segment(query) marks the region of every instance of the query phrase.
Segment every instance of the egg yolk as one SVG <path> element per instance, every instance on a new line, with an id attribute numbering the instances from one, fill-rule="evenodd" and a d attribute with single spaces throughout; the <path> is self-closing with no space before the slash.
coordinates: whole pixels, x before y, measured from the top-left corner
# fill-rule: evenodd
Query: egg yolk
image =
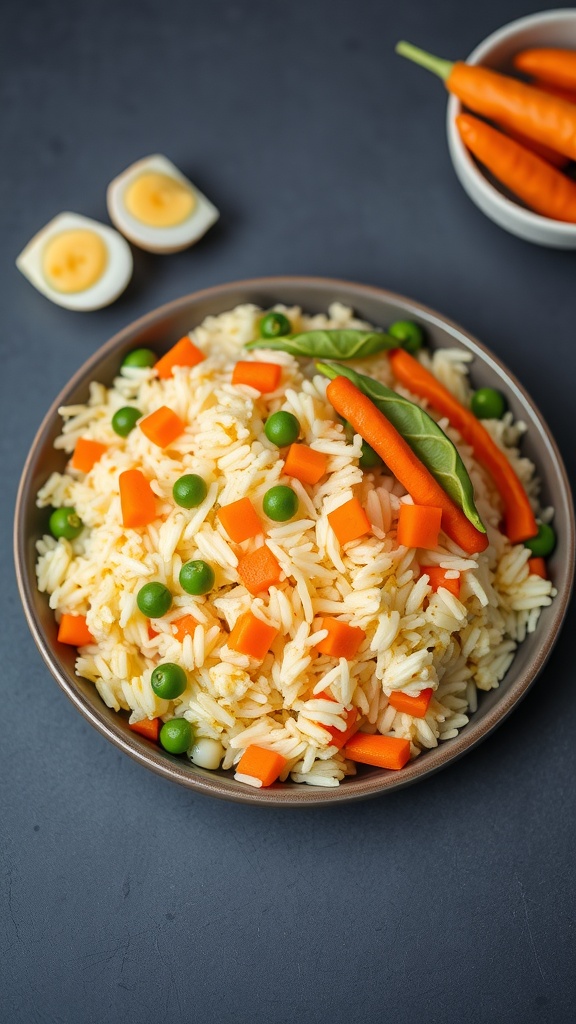
<path id="1" fill-rule="evenodd" d="M 90 229 L 76 229 L 61 232 L 49 240 L 44 250 L 42 263 L 44 275 L 50 285 L 54 290 L 64 293 L 75 293 L 83 291 L 94 285 L 101 277 L 106 267 L 108 256 L 107 247 L 100 235 Z"/>
<path id="2" fill-rule="evenodd" d="M 176 226 L 188 218 L 196 206 L 196 197 L 187 185 L 163 173 L 150 171 L 142 174 L 135 178 L 127 187 L 124 194 L 124 202 L 127 210 L 137 220 L 149 226 L 162 228 Z"/>

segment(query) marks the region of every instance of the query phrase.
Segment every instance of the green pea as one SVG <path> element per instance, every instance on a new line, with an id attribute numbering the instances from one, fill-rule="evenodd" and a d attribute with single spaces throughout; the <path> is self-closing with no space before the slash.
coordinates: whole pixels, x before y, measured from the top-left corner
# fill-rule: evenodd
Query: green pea
<path id="1" fill-rule="evenodd" d="M 292 413 L 285 411 L 279 411 L 272 414 L 266 421 L 264 429 L 266 436 L 270 442 L 279 447 L 284 447 L 290 445 L 296 441 L 300 433 L 300 424 L 296 417 Z"/>
<path id="2" fill-rule="evenodd" d="M 83 528 L 83 523 L 73 507 L 61 507 L 53 511 L 49 519 L 49 527 L 50 531 L 55 538 L 63 538 L 69 540 L 75 539 L 79 535 Z"/>
<path id="3" fill-rule="evenodd" d="M 525 546 L 530 550 L 535 557 L 546 557 L 551 554 L 556 545 L 556 535 L 554 529 L 549 524 L 541 523 L 538 526 L 538 534 L 525 542 Z"/>
<path id="4" fill-rule="evenodd" d="M 138 592 L 137 597 L 137 604 L 140 611 L 149 618 L 160 618 L 168 612 L 172 604 L 172 595 L 166 586 L 158 582 L 151 582 L 142 586 Z"/>
<path id="5" fill-rule="evenodd" d="M 379 468 L 384 464 L 382 459 L 367 442 L 363 441 L 361 450 L 362 452 L 359 461 L 359 466 L 364 469 Z"/>
<path id="6" fill-rule="evenodd" d="M 128 353 L 122 362 L 122 367 L 129 367 L 142 368 L 154 366 L 157 361 L 157 355 L 151 350 L 147 348 L 139 348 Z"/>
<path id="7" fill-rule="evenodd" d="M 164 663 L 157 666 L 153 671 L 151 677 L 151 686 L 155 694 L 162 699 L 171 700 L 180 696 L 186 688 L 187 684 L 187 677 L 185 671 L 178 665 L 174 663 Z"/>
<path id="8" fill-rule="evenodd" d="M 210 565 L 202 560 L 191 560 L 183 565 L 180 571 L 179 578 L 180 586 L 189 594 L 197 596 L 204 595 L 214 587 L 215 577 L 214 571 Z"/>
<path id="9" fill-rule="evenodd" d="M 194 508 L 200 505 L 207 495 L 207 485 L 203 478 L 195 474 L 186 474 L 177 479 L 174 484 L 172 490 L 174 501 L 181 507 L 188 509 Z"/>
<path id="10" fill-rule="evenodd" d="M 129 406 L 120 408 L 113 416 L 111 423 L 113 429 L 120 437 L 127 437 L 134 428 L 138 419 L 143 415 L 137 408 Z"/>
<path id="11" fill-rule="evenodd" d="M 401 320 L 393 323 L 388 329 L 387 333 L 396 339 L 401 342 L 401 347 L 413 355 L 422 348 L 424 341 L 424 335 L 421 327 L 413 321 L 407 320 Z"/>
<path id="12" fill-rule="evenodd" d="M 291 324 L 288 318 L 283 314 L 279 312 L 271 312 L 263 317 L 260 321 L 259 328 L 261 337 L 266 338 L 275 338 L 289 334 L 291 331 Z"/>
<path id="13" fill-rule="evenodd" d="M 192 730 L 189 722 L 183 718 L 175 718 L 163 724 L 159 735 L 160 743 L 166 751 L 175 754 L 180 754 L 186 752 L 193 742 Z"/>
<path id="14" fill-rule="evenodd" d="M 269 489 L 265 494 L 263 500 L 263 508 L 266 515 L 271 519 L 278 522 L 284 522 L 293 518 L 298 510 L 299 503 L 297 495 L 290 487 L 283 485 L 278 485 Z"/>
<path id="15" fill-rule="evenodd" d="M 475 416 L 480 419 L 501 419 L 507 408 L 507 401 L 503 394 L 499 391 L 489 387 L 477 389 L 472 396 L 471 403 L 471 409 Z"/>

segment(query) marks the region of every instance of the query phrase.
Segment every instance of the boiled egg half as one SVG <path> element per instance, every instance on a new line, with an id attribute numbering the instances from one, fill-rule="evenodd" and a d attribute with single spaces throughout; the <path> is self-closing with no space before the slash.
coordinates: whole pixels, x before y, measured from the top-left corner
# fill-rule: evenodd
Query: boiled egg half
<path id="1" fill-rule="evenodd" d="M 39 291 L 52 301 L 64 307 L 79 311 L 95 310 L 110 304 L 124 291 L 132 276 L 133 262 L 131 250 L 125 239 L 115 230 L 92 219 L 70 212 L 62 212 L 38 232 L 16 259 L 17 267 Z"/>
<path id="2" fill-rule="evenodd" d="M 169 253 L 180 251 L 196 243 L 218 219 L 219 213 L 215 206 L 186 178 L 171 161 L 162 155 L 156 154 L 140 160 L 130 166 L 111 182 L 107 191 L 107 201 L 109 216 L 116 227 L 135 245 L 150 252 Z"/>

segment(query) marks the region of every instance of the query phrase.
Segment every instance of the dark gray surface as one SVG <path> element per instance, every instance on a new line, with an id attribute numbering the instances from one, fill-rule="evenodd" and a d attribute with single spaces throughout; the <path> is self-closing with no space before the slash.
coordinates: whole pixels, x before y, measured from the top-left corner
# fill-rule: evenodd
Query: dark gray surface
<path id="1" fill-rule="evenodd" d="M 190 2 L 10 3 L 2 6 L 1 52 L 0 283 L 2 315 L 1 552 L 4 580 L 0 626 L 3 636 L 0 829 L 3 851 L 3 910 L 0 920 L 0 1018 L 12 1024 L 133 1024 L 161 1019 L 275 1024 L 420 1020 L 567 1024 L 575 1019 L 574 950 L 575 729 L 573 614 L 539 683 L 500 731 L 455 766 L 411 790 L 335 811 L 269 812 L 196 798 L 137 767 L 83 722 L 46 671 L 27 631 L 12 576 L 10 530 L 18 473 L 43 412 L 74 369 L 113 332 L 164 301 L 209 284 L 268 273 L 312 273 L 375 283 L 414 297 L 460 322 L 493 349 L 526 384 L 553 429 L 573 479 L 574 285 L 575 255 L 535 248 L 502 232 L 477 211 L 456 183 L 445 144 L 443 87 L 392 54 L 393 41 L 404 36 L 444 56 L 463 56 L 496 26 L 535 9 L 518 3 L 410 0 L 399 7 L 377 0 L 297 2 Z M 221 207 L 222 221 L 198 247 L 172 258 L 136 254 L 136 275 L 125 297 L 104 312 L 81 315 L 61 310 L 36 293 L 14 268 L 14 257 L 37 229 L 64 208 L 105 219 L 104 186 L 129 162 L 155 150 L 169 155 Z"/>

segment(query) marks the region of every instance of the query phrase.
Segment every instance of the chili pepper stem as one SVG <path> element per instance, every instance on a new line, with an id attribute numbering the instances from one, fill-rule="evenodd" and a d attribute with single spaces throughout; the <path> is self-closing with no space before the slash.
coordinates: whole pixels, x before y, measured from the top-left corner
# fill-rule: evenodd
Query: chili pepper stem
<path id="1" fill-rule="evenodd" d="M 401 41 L 396 44 L 395 51 L 398 54 L 416 63 L 435 74 L 445 81 L 449 76 L 453 67 L 453 62 L 439 58 L 405 41 Z"/>

